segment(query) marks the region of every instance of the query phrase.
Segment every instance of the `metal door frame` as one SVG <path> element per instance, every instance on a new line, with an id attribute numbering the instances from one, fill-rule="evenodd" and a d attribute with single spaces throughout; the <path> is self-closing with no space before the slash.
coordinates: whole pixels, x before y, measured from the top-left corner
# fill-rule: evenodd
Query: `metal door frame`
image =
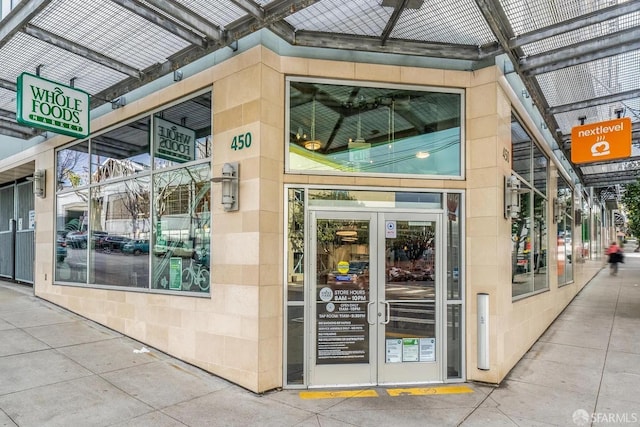
<path id="1" fill-rule="evenodd" d="M 369 220 L 370 226 L 369 253 L 370 265 L 376 267 L 370 269 L 369 302 L 374 300 L 377 313 L 379 304 L 384 299 L 385 285 L 385 254 L 379 249 L 385 247 L 385 237 L 384 222 L 387 217 L 405 220 L 411 218 L 435 222 L 436 231 L 436 297 L 435 301 L 436 313 L 436 360 L 434 368 L 437 378 L 419 378 L 414 381 L 409 379 L 381 381 L 381 372 L 385 364 L 385 343 L 384 328 L 371 313 L 367 310 L 367 321 L 372 316 L 377 320 L 369 328 L 369 362 L 364 369 L 363 364 L 343 365 L 329 365 L 335 368 L 335 376 L 343 381 L 332 381 L 333 375 L 329 375 L 329 381 L 321 382 L 316 380 L 317 374 L 332 368 L 316 368 L 316 329 L 317 325 L 315 287 L 316 279 L 313 274 L 308 275 L 305 285 L 307 289 L 305 293 L 308 297 L 305 306 L 309 321 L 307 327 L 307 350 L 306 370 L 308 374 L 307 386 L 312 387 L 359 385 L 371 385 L 425 383 L 440 383 L 445 381 L 447 365 L 446 354 L 446 273 L 445 275 L 447 235 L 444 231 L 444 215 L 442 211 L 434 210 L 376 209 L 309 209 L 305 222 L 308 226 L 306 253 L 311 254 L 307 259 L 305 270 L 311 273 L 317 272 L 316 257 L 317 230 L 316 230 L 317 219 L 338 219 Z M 348 376 L 351 371 L 362 371 L 353 375 L 369 379 L 350 381 Z M 407 365 L 405 371 L 412 369 Z"/>

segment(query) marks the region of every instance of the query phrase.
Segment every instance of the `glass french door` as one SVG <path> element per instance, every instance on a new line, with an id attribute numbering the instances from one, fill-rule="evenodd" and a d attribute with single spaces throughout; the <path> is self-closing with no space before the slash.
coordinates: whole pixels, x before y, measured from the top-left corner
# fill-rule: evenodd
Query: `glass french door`
<path id="1" fill-rule="evenodd" d="M 310 311 L 311 317 L 310 386 L 362 385 L 443 382 L 443 339 L 441 291 L 443 282 L 442 237 L 440 215 L 434 214 L 375 212 L 319 212 L 311 212 L 311 257 Z"/>

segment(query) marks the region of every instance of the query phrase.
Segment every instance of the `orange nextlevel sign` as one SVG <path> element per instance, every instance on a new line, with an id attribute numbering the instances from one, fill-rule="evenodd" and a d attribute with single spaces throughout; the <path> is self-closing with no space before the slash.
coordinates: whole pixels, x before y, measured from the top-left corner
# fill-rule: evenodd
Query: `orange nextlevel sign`
<path id="1" fill-rule="evenodd" d="M 598 162 L 615 159 L 630 157 L 631 153 L 631 135 L 632 131 L 631 120 L 629 117 L 579 126 L 572 128 L 571 137 L 571 159 L 573 163 L 579 163 Z"/>

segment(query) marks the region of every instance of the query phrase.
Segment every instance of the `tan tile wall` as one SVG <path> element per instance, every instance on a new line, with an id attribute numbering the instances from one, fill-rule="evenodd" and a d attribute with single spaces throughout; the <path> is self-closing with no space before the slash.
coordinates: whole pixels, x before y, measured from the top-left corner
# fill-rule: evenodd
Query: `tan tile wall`
<path id="1" fill-rule="evenodd" d="M 597 262 L 575 263 L 575 283 L 559 288 L 557 282 L 556 247 L 553 240 L 557 230 L 552 218 L 552 200 L 556 190 L 557 169 L 550 163 L 548 194 L 550 201 L 547 205 L 549 244 L 547 256 L 548 260 L 549 291 L 516 301 L 511 298 L 511 235 L 510 222 L 503 216 L 503 180 L 511 171 L 510 162 L 503 159 L 504 150 L 511 151 L 510 120 L 512 109 L 518 112 L 535 139 L 542 142 L 542 137 L 528 117 L 522 105 L 497 69 L 493 67 L 474 72 L 468 92 L 467 125 L 467 239 L 466 258 L 467 314 L 467 379 L 498 384 L 534 343 L 577 293 L 598 270 Z M 486 371 L 477 369 L 477 293 L 488 293 L 490 313 L 489 322 L 490 369 Z"/>
<path id="2" fill-rule="evenodd" d="M 240 211 L 224 213 L 217 199 L 213 199 L 212 242 L 212 285 L 210 299 L 52 285 L 51 238 L 53 234 L 55 212 L 52 181 L 48 180 L 47 199 L 37 200 L 36 263 L 36 294 L 132 337 L 257 392 L 282 386 L 283 270 L 283 183 L 466 189 L 467 374 L 469 379 L 499 382 L 551 320 L 580 288 L 579 283 L 557 290 L 553 283 L 555 272 L 551 270 L 552 290 L 546 294 L 515 303 L 511 302 L 510 265 L 510 225 L 503 217 L 502 180 L 511 168 L 503 158 L 503 150 L 510 150 L 510 130 L 511 98 L 499 81 L 501 73 L 494 66 L 474 72 L 449 71 L 282 57 L 263 47 L 257 47 L 93 121 L 92 129 L 96 131 L 200 89 L 213 87 L 214 105 L 213 119 L 214 131 L 213 174 L 217 177 L 224 162 L 240 162 Z M 466 180 L 433 180 L 293 175 L 284 175 L 284 75 L 316 76 L 466 88 Z M 476 370 L 476 295 L 479 291 L 491 294 L 491 371 Z M 53 176 L 53 148 L 69 141 L 68 137 L 59 137 L 20 154 L 17 161 L 35 158 L 37 166 Z M 234 151 L 229 148 L 233 135 L 252 132 L 254 142 L 249 149 Z M 576 282 L 585 282 L 588 272 L 576 274 Z"/>

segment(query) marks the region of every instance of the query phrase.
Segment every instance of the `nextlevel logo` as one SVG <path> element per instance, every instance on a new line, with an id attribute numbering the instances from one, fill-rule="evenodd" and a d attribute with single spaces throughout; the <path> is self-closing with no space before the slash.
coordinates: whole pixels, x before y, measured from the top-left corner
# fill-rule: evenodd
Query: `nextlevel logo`
<path id="1" fill-rule="evenodd" d="M 585 125 L 579 126 L 572 128 L 571 147 L 571 161 L 578 164 L 580 163 L 599 162 L 608 160 L 625 158 L 631 156 L 631 119 L 627 117 L 619 119 Z"/>
<path id="2" fill-rule="evenodd" d="M 17 121 L 22 124 L 80 138 L 84 138 L 89 135 L 89 93 L 67 86 L 27 73 L 22 73 L 17 80 Z"/>

